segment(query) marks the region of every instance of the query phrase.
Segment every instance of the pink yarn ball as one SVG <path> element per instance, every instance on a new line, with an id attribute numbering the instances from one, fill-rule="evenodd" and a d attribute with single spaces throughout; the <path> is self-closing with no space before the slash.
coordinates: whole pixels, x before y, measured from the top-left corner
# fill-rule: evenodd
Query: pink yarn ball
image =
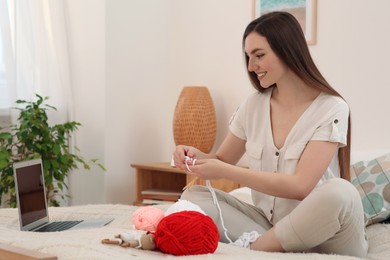
<path id="1" fill-rule="evenodd" d="M 159 222 L 164 216 L 164 211 L 161 210 L 152 206 L 145 206 L 147 207 L 142 207 L 138 209 L 133 213 L 132 220 L 133 223 L 135 228 L 139 230 L 151 231 L 155 231 Z"/>

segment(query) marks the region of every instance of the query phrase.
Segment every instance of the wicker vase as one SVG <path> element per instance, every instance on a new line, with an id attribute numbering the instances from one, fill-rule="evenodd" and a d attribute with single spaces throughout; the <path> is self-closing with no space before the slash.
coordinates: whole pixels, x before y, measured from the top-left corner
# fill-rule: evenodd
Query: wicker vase
<path id="1" fill-rule="evenodd" d="M 210 152 L 214 144 L 216 137 L 216 115 L 214 105 L 210 94 L 207 87 L 197 86 L 193 86 L 189 87 L 184 87 L 177 102 L 174 116 L 173 125 L 174 140 L 177 145 L 186 145 L 193 146 L 206 153 Z"/>

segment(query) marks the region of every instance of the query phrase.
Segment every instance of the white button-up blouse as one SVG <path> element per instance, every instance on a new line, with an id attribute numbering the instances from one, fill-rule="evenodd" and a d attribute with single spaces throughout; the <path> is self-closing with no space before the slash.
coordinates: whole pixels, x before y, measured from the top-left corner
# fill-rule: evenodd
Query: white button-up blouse
<path id="1" fill-rule="evenodd" d="M 270 100 L 272 92 L 272 88 L 262 93 L 258 92 L 251 95 L 238 109 L 231 118 L 229 130 L 236 136 L 241 139 L 246 140 L 246 153 L 248 157 L 249 168 L 253 170 L 269 172 L 277 172 L 285 174 L 294 174 L 297 165 L 305 147 L 309 141 L 314 140 L 337 142 L 341 148 L 346 145 L 346 140 L 348 125 L 349 108 L 346 102 L 342 98 L 330 95 L 323 92 L 317 97 L 301 116 L 297 121 L 289 133 L 282 148 L 278 149 L 274 144 L 270 116 Z M 273 197 L 258 191 L 252 190 L 252 197 L 254 205 L 262 209 L 269 221 L 274 224 L 287 215 L 298 205 L 300 201 L 296 200 Z M 322 184 L 325 180 L 336 177 L 340 177 L 337 152 L 316 187 Z"/>

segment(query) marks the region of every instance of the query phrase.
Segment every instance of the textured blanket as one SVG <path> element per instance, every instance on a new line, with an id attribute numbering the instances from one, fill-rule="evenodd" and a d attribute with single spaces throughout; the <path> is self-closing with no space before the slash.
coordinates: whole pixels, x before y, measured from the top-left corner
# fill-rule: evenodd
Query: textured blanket
<path id="1" fill-rule="evenodd" d="M 122 232 L 132 229 L 131 215 L 138 207 L 126 205 L 88 205 L 86 206 L 81 206 L 54 208 L 49 209 L 51 220 L 60 220 L 115 217 L 115 220 L 107 226 L 101 228 L 74 230 L 50 233 L 20 232 L 19 227 L 18 214 L 16 209 L 10 209 L 6 208 L 0 209 L 0 243 L 33 250 L 57 256 L 60 259 L 126 259 L 134 257 L 140 259 L 169 259 L 177 257 L 157 251 L 145 251 L 140 249 L 128 248 L 123 248 L 118 246 L 102 244 L 101 240 L 105 238 L 111 238 Z M 358 258 L 336 255 L 327 255 L 311 253 L 272 253 L 258 252 L 241 248 L 231 245 L 219 243 L 217 250 L 214 254 L 190 256 L 182 257 L 188 259 L 238 259 L 239 256 L 242 259 L 320 259 L 358 259 Z M 390 225 L 378 224 L 367 227 L 369 242 L 369 253 L 366 259 L 390 259 Z"/>

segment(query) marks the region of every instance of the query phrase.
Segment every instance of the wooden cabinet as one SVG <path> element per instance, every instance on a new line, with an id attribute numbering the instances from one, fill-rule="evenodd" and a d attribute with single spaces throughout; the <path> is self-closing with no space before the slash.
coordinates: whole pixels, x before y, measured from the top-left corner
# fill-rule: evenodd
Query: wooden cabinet
<path id="1" fill-rule="evenodd" d="M 136 198 L 135 205 L 142 205 L 145 199 L 154 200 L 152 199 L 165 201 L 165 198 L 171 198 L 166 200 L 174 201 L 175 195 L 178 198 L 186 185 L 194 178 L 186 175 L 184 171 L 171 166 L 169 162 L 158 162 L 156 163 L 131 164 L 131 167 L 136 168 Z M 228 192 L 239 187 L 239 185 L 227 180 L 222 179 L 213 181 L 211 183 L 214 188 Z M 198 179 L 194 184 L 201 185 L 205 185 L 205 181 Z"/>

